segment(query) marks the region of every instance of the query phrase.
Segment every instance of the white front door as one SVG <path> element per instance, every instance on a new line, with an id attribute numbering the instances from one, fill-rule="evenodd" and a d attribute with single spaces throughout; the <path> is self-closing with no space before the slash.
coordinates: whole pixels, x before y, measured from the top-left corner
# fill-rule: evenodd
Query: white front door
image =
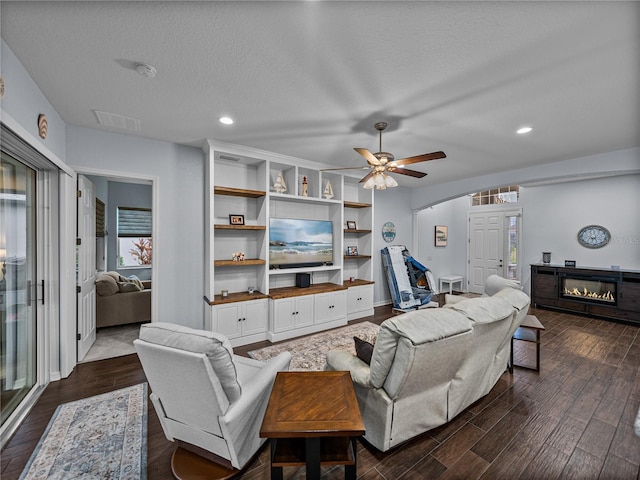
<path id="1" fill-rule="evenodd" d="M 504 276 L 504 212 L 491 212 L 469 213 L 469 259 L 468 288 L 471 293 L 484 293 L 484 283 L 486 278 L 493 274 Z"/>
<path id="2" fill-rule="evenodd" d="M 78 349 L 77 360 L 81 361 L 95 341 L 96 335 L 96 315 L 95 298 L 96 260 L 95 250 L 96 246 L 95 217 L 95 185 L 83 175 L 78 175 L 77 252 L 77 284 L 79 288 L 77 296 L 77 327 Z"/>

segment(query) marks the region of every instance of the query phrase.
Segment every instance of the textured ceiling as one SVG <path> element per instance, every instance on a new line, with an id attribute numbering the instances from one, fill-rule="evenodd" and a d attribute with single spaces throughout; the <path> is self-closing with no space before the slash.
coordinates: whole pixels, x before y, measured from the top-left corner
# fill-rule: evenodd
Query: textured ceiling
<path id="1" fill-rule="evenodd" d="M 383 137 L 383 148 L 400 158 L 443 149 L 449 158 L 411 166 L 430 174 L 423 179 L 399 178 L 401 185 L 413 187 L 632 147 L 640 145 L 640 2 L 151 2 L 0 2 L 1 35 L 67 124 L 116 131 L 98 124 L 95 109 L 141 120 L 139 136 L 200 147 L 206 137 L 329 164 L 354 167 L 365 163 L 352 147 L 378 149 L 374 122 L 387 121 L 390 125 Z M 140 62 L 152 64 L 159 72 L 154 79 L 143 78 L 133 68 Z M 516 128 L 531 124 L 535 131 L 527 136 L 515 135 Z M 230 114 L 237 122 L 232 126 L 220 125 L 217 117 Z"/>

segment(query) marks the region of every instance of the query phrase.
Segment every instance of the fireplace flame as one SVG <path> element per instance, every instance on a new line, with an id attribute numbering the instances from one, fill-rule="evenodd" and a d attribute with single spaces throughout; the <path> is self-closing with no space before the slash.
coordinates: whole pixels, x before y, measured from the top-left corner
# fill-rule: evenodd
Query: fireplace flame
<path id="1" fill-rule="evenodd" d="M 565 287 L 564 292 L 565 295 L 584 298 L 588 298 L 606 301 L 615 302 L 615 298 L 611 291 L 607 291 L 606 293 L 601 293 L 589 291 L 586 287 L 581 290 L 577 288 L 569 289 Z"/>

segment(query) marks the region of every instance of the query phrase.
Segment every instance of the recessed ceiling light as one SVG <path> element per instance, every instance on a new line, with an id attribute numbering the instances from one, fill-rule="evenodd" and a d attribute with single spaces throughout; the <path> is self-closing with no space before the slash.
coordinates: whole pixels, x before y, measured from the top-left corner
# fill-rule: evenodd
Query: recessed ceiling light
<path id="1" fill-rule="evenodd" d="M 525 134 L 530 133 L 533 129 L 532 127 L 526 126 L 527 127 L 523 127 L 517 130 L 516 133 L 521 134 Z"/>
<path id="2" fill-rule="evenodd" d="M 219 122 L 226 125 L 230 125 L 234 123 L 233 119 L 229 117 L 225 116 L 219 118 Z"/>

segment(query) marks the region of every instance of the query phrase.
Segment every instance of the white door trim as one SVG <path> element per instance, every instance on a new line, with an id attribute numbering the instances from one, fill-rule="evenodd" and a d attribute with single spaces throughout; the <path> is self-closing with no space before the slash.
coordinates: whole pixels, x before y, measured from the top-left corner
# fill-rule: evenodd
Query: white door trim
<path id="1" fill-rule="evenodd" d="M 153 246 L 153 254 L 154 258 L 160 258 L 161 250 L 161 243 L 159 235 L 159 216 L 160 212 L 159 201 L 159 195 L 160 185 L 158 176 L 139 174 L 128 172 L 113 171 L 83 166 L 70 165 L 75 173 L 79 174 L 108 177 L 116 181 L 133 182 L 142 180 L 150 183 L 152 187 L 152 224 Z M 76 320 L 75 315 L 70 319 L 64 320 L 71 323 L 68 329 L 72 335 L 68 333 L 66 339 L 60 339 L 65 341 L 63 348 L 72 348 L 75 353 L 76 335 Z M 156 323 L 158 316 L 159 299 L 157 288 L 152 288 L 151 295 L 151 302 L 152 306 L 151 311 L 152 316 L 151 321 Z M 152 285 L 158 285 L 160 274 L 159 262 L 154 262 L 152 270 Z M 72 226 L 75 232 L 75 221 Z M 75 263 L 73 266 L 75 272 Z"/>

